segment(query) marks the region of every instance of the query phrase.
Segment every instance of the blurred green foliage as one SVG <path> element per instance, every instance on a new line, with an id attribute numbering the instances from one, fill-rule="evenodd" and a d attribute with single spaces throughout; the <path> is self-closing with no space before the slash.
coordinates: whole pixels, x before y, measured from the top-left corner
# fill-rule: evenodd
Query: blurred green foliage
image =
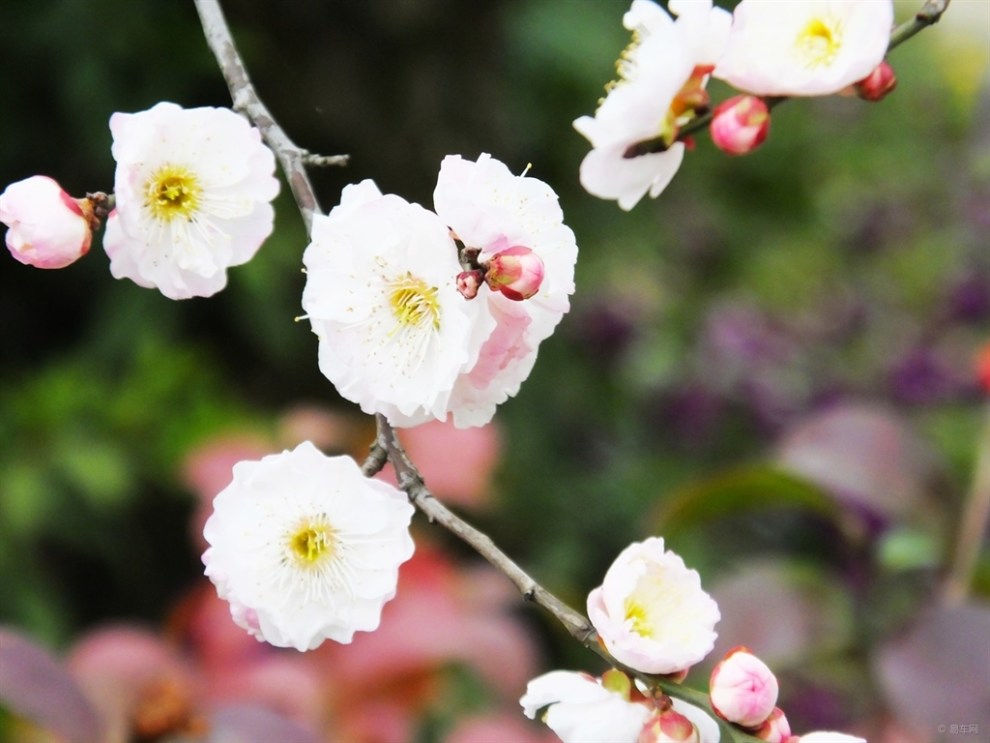
<path id="1" fill-rule="evenodd" d="M 325 208 L 334 205 L 343 184 L 368 177 L 409 199 L 429 203 L 439 161 L 447 153 L 491 153 L 520 173 L 526 165 L 556 189 L 581 251 L 572 311 L 543 349 L 532 377 L 497 416 L 506 440 L 496 509 L 477 518 L 503 548 L 578 608 L 620 548 L 668 526 L 670 544 L 711 583 L 743 560 L 776 556 L 846 600 L 884 597 L 884 616 L 854 617 L 890 629 L 930 597 L 948 555 L 985 415 L 973 377 L 972 356 L 988 335 L 988 310 L 958 308 L 968 287 L 978 301 L 990 282 L 987 66 L 987 45 L 946 20 L 893 53 L 899 89 L 880 105 L 843 97 L 788 102 L 774 112 L 771 136 L 759 153 L 727 159 L 702 136 L 666 193 L 627 214 L 582 192 L 576 176 L 587 146 L 569 123 L 593 110 L 627 37 L 620 23 L 626 0 L 392 0 L 283 4 L 243 0 L 226 4 L 229 19 L 258 90 L 294 140 L 315 152 L 352 154 L 350 166 L 313 174 Z M 0 621 L 18 624 L 50 644 L 63 645 L 84 628 L 109 617 L 159 620 L 200 570 L 187 533 L 193 499 L 179 477 L 183 457 L 199 442 L 224 430 L 270 430 L 281 411 L 304 400 L 350 410 L 316 369 L 316 342 L 298 315 L 305 233 L 287 193 L 278 202 L 275 234 L 251 264 L 231 270 L 229 287 L 215 298 L 177 303 L 110 277 L 97 241 L 90 257 L 63 271 L 43 272 L 6 260 L 0 266 L 0 313 L 4 318 L 0 391 Z M 5 11 L 3 115 L 0 119 L 0 181 L 50 173 L 72 192 L 112 189 L 107 117 L 170 99 L 187 106 L 230 103 L 190 3 L 107 0 L 98 7 L 63 0 L 42 4 L 15 3 Z M 809 414 L 834 400 L 879 402 L 900 414 L 937 461 L 940 483 L 928 492 L 944 521 L 875 535 L 849 523 L 839 503 L 817 486 L 771 466 L 774 442 Z M 849 632 L 823 651 L 817 684 L 847 690 L 862 682 L 869 643 L 882 635 Z M 554 662 L 574 668 L 589 662 L 584 653 L 543 625 Z M 918 371 L 908 363 L 918 352 L 932 363 Z M 717 81 L 710 87 L 716 101 L 727 92 Z"/>

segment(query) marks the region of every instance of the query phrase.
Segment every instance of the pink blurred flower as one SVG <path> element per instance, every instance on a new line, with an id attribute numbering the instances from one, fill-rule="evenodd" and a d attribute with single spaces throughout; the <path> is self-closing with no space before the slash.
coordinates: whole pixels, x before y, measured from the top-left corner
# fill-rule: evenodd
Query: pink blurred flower
<path id="1" fill-rule="evenodd" d="M 445 739 L 445 743 L 492 743 L 496 741 L 510 741 L 514 743 L 553 743 L 560 739 L 551 732 L 525 720 L 516 714 L 503 713 L 471 717 L 460 721 Z"/>
<path id="2" fill-rule="evenodd" d="M 746 728 L 757 728 L 769 717 L 775 706 L 778 694 L 778 684 L 774 675 L 764 662 L 749 652 L 747 648 L 739 646 L 729 651 L 713 670 L 710 679 L 710 696 L 713 709 L 722 718 Z"/>
<path id="3" fill-rule="evenodd" d="M 455 427 L 452 422 L 433 421 L 416 427 L 402 430 L 399 436 L 409 456 L 416 463 L 432 493 L 445 502 L 477 507 L 485 505 L 491 494 L 491 481 L 501 450 L 501 432 L 496 422 L 483 426 L 464 429 Z M 382 479 L 395 484 L 394 472 L 388 467 L 381 475 Z"/>
<path id="4" fill-rule="evenodd" d="M 135 729 L 156 730 L 166 728 L 174 732 L 187 726 L 199 728 L 203 711 L 199 701 L 199 680 L 194 669 L 181 655 L 179 651 L 150 631 L 131 626 L 121 625 L 102 628 L 86 635 L 75 644 L 66 659 L 66 666 L 100 714 L 105 726 L 104 743 L 126 743 Z"/>
<path id="5" fill-rule="evenodd" d="M 270 452 L 272 447 L 263 437 L 246 434 L 234 434 L 223 436 L 201 443 L 188 453 L 183 464 L 181 477 L 185 485 L 199 498 L 190 527 L 195 549 L 201 553 L 209 546 L 203 536 L 203 528 L 212 510 L 213 498 L 231 483 L 233 476 L 232 470 L 235 463 L 243 460 L 258 459 Z"/>
<path id="6" fill-rule="evenodd" d="M 88 253 L 92 236 L 91 223 L 93 207 L 88 199 L 76 200 L 66 193 L 56 181 L 40 174 L 9 185 L 0 196 L 0 221 L 7 225 L 6 244 L 14 258 L 24 264 L 46 269 L 64 268 Z"/>

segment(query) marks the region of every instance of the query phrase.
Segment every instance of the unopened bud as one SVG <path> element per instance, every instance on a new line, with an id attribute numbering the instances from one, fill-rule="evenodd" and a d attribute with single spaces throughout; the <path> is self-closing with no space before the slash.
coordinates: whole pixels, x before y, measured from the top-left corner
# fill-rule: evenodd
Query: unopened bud
<path id="1" fill-rule="evenodd" d="M 854 84 L 856 94 L 862 99 L 874 102 L 882 99 L 896 88 L 897 80 L 894 71 L 890 64 L 885 59 L 865 78 Z"/>
<path id="2" fill-rule="evenodd" d="M 757 729 L 753 731 L 752 735 L 757 738 L 768 743 L 787 743 L 792 736 L 789 723 L 783 711 L 779 708 L 775 707 L 767 719 Z"/>
<path id="3" fill-rule="evenodd" d="M 713 141 L 718 148 L 731 155 L 742 155 L 753 151 L 765 140 L 769 132 L 770 122 L 769 108 L 762 98 L 749 95 L 737 95 L 721 103 L 715 108 L 710 126 L 710 130 Z"/>
<path id="4" fill-rule="evenodd" d="M 530 298 L 539 291 L 544 275 L 544 265 L 542 259 L 530 249 L 522 246 L 514 246 L 495 254 L 489 262 L 485 280 L 490 288 L 500 292 L 509 299 L 518 301 Z"/>
<path id="5" fill-rule="evenodd" d="M 731 650 L 713 669 L 710 680 L 710 695 L 712 707 L 719 716 L 728 721 L 750 729 L 759 727 L 774 710 L 778 694 L 778 683 L 774 675 L 764 662 L 749 652 L 747 648 L 740 646 Z"/>
<path id="6" fill-rule="evenodd" d="M 484 272 L 480 270 L 472 270 L 460 273 L 456 278 L 456 285 L 458 292 L 467 299 L 473 299 L 476 297 L 481 284 L 484 280 Z"/>
<path id="7" fill-rule="evenodd" d="M 687 717 L 671 709 L 658 711 L 648 720 L 642 729 L 636 743 L 700 743 L 700 738 L 697 728 Z"/>
<path id="8" fill-rule="evenodd" d="M 66 193 L 55 180 L 45 176 L 33 176 L 8 186 L 0 196 L 0 221 L 7 225 L 6 244 L 14 258 L 25 264 L 50 269 L 66 267 L 88 252 L 92 236 L 91 222 L 94 208 L 88 199 L 76 200 Z"/>

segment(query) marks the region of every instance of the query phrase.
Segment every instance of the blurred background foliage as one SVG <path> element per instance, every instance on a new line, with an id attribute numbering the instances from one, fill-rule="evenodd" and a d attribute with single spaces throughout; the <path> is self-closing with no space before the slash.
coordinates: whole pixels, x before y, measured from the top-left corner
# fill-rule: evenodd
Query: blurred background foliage
<path id="1" fill-rule="evenodd" d="M 491 502 L 471 516 L 540 580 L 579 608 L 614 556 L 631 540 L 662 534 L 721 600 L 726 647 L 745 641 L 780 669 L 789 717 L 802 727 L 900 724 L 923 740 L 933 722 L 986 724 L 989 672 L 948 665 L 944 673 L 983 706 L 983 719 L 948 719 L 940 706 L 919 719 L 888 669 L 942 652 L 904 645 L 922 622 L 957 622 L 944 597 L 979 452 L 988 450 L 986 400 L 977 383 L 975 355 L 990 339 L 990 7 L 982 0 L 955 0 L 942 23 L 892 53 L 899 88 L 879 105 L 844 97 L 789 102 L 775 110 L 767 144 L 748 158 L 726 158 L 703 135 L 668 190 L 627 213 L 583 193 L 576 176 L 587 146 L 569 122 L 593 110 L 627 36 L 620 23 L 626 0 L 386 0 L 279 3 L 237 0 L 224 8 L 258 91 L 295 141 L 317 153 L 352 155 L 349 167 L 313 173 L 323 206 L 330 209 L 346 183 L 371 177 L 385 190 L 428 205 L 442 156 L 488 153 L 553 185 L 581 249 L 572 311 L 546 344 L 529 382 L 496 415 L 502 443 Z M 285 188 L 277 206 L 276 231 L 251 264 L 231 270 L 228 289 L 211 299 L 177 302 L 110 277 L 98 240 L 85 261 L 48 273 L 5 259 L 0 267 L 0 587 L 0 618 L 51 648 L 65 648 L 80 632 L 111 619 L 161 623 L 201 571 L 189 524 L 196 502 L 182 474 L 185 457 L 216 436 L 249 432 L 275 439 L 285 411 L 307 404 L 357 416 L 317 371 L 315 337 L 298 322 L 304 230 Z M 229 95 L 206 47 L 191 2 L 9 3 L 4 22 L 0 182 L 49 173 L 73 193 L 113 189 L 108 116 L 170 99 L 185 106 L 229 104 Z M 958 634 L 973 637 L 985 657 L 990 565 L 984 537 Z M 537 611 L 524 614 L 545 647 L 545 667 L 595 668 L 595 662 Z M 370 430 L 355 418 L 356 434 L 342 447 L 360 454 Z M 898 18 L 908 18 L 917 3 L 898 2 Z M 727 94 L 717 81 L 709 88 L 717 101 Z"/>

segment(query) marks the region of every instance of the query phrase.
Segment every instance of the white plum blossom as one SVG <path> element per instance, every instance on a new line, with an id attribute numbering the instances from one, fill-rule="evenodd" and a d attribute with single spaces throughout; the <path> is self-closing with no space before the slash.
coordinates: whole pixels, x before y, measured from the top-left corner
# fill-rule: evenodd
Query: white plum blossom
<path id="1" fill-rule="evenodd" d="M 648 191 L 652 197 L 658 196 L 677 172 L 684 155 L 684 143 L 677 140 L 680 129 L 709 103 L 704 87 L 727 39 L 731 17 L 727 11 L 712 6 L 711 0 L 670 0 L 669 9 L 678 17 L 676 21 L 657 4 L 648 0 L 635 0 L 623 18 L 624 26 L 632 32 L 632 40 L 616 64 L 618 80 L 610 84 L 593 117 L 583 116 L 574 121 L 574 128 L 590 141 L 593 149 L 584 159 L 580 168 L 580 181 L 588 192 L 601 198 L 616 200 L 622 209 L 630 210 Z M 652 143 L 640 151 L 644 143 Z"/>
<path id="2" fill-rule="evenodd" d="M 569 296 L 574 290 L 574 268 L 578 251 L 573 232 L 564 223 L 556 192 L 543 181 L 524 175 L 513 175 L 503 163 L 484 153 L 475 162 L 451 155 L 443 159 L 434 195 L 435 211 L 464 247 L 480 249 L 479 261 L 484 263 L 515 248 L 525 248 L 543 264 L 537 292 L 519 302 L 485 285 L 468 304 L 483 307 L 475 321 L 471 349 L 476 356 L 457 379 L 448 408 L 456 427 L 481 426 L 490 421 L 498 404 L 515 395 L 535 364 L 539 344 L 549 337 L 569 308 Z"/>
<path id="3" fill-rule="evenodd" d="M 665 550 L 662 538 L 655 537 L 631 545 L 622 551 L 607 571 L 602 585 L 589 594 L 587 604 L 589 616 L 607 650 L 620 662 L 634 669 L 648 673 L 673 674 L 684 671 L 701 660 L 712 650 L 716 636 L 713 628 L 720 618 L 717 604 L 701 587 L 698 572 L 687 568 L 680 556 Z"/>
<path id="4" fill-rule="evenodd" d="M 103 245 L 110 259 L 111 273 L 117 278 L 129 278 L 140 286 L 156 288 L 172 300 L 215 294 L 227 284 L 226 268 L 249 262 L 272 230 L 274 213 L 270 202 L 278 192 L 273 153 L 262 143 L 260 133 L 241 116 L 228 109 L 207 107 L 188 109 L 164 101 L 145 111 L 131 114 L 116 113 L 111 116 L 112 151 L 117 164 L 115 176 L 116 207 L 107 222 Z"/>
<path id="5" fill-rule="evenodd" d="M 342 396 L 358 404 L 367 413 L 383 413 L 396 426 L 408 426 L 446 417 L 452 391 L 460 373 L 477 361 L 479 349 L 494 326 L 482 303 L 466 301 L 457 291 L 456 278 L 461 269 L 447 225 L 433 213 L 396 195 L 383 195 L 371 180 L 344 188 L 341 201 L 327 216 L 315 215 L 311 241 L 302 258 L 307 272 L 302 304 L 319 342 L 319 367 Z"/>
<path id="6" fill-rule="evenodd" d="M 327 639 L 348 644 L 356 631 L 370 631 L 378 628 L 382 606 L 395 595 L 399 565 L 411 557 L 414 546 L 408 531 L 413 509 L 404 495 L 391 485 L 363 476 L 357 464 L 347 456 L 327 457 L 308 441 L 291 450 L 234 465 L 232 482 L 214 498 L 213 511 L 203 530 L 209 546 L 203 555 L 206 574 L 216 586 L 219 596 L 229 602 L 233 620 L 257 638 L 279 647 L 292 647 L 301 651 L 313 649 Z"/>
<path id="7" fill-rule="evenodd" d="M 725 50 L 712 74 L 740 90 L 758 95 L 781 96 L 812 96 L 834 94 L 867 77 L 882 61 L 887 50 L 893 21 L 893 5 L 891 0 L 798 0 L 744 0 L 735 8 L 732 26 Z"/>
<path id="8" fill-rule="evenodd" d="M 530 681 L 520 702 L 526 716 L 532 719 L 539 717 L 565 743 L 636 743 L 642 729 L 653 713 L 653 709 L 646 703 L 629 701 L 628 696 L 603 686 L 601 680 L 586 674 L 568 671 L 552 671 Z"/>
<path id="9" fill-rule="evenodd" d="M 76 200 L 66 193 L 56 181 L 46 176 L 30 177 L 9 185 L 0 196 L 0 221 L 8 226 L 5 242 L 13 257 L 22 263 L 40 268 L 52 269 L 63 268 L 86 254 L 90 248 L 92 233 L 91 229 L 92 205 L 87 199 Z"/>

